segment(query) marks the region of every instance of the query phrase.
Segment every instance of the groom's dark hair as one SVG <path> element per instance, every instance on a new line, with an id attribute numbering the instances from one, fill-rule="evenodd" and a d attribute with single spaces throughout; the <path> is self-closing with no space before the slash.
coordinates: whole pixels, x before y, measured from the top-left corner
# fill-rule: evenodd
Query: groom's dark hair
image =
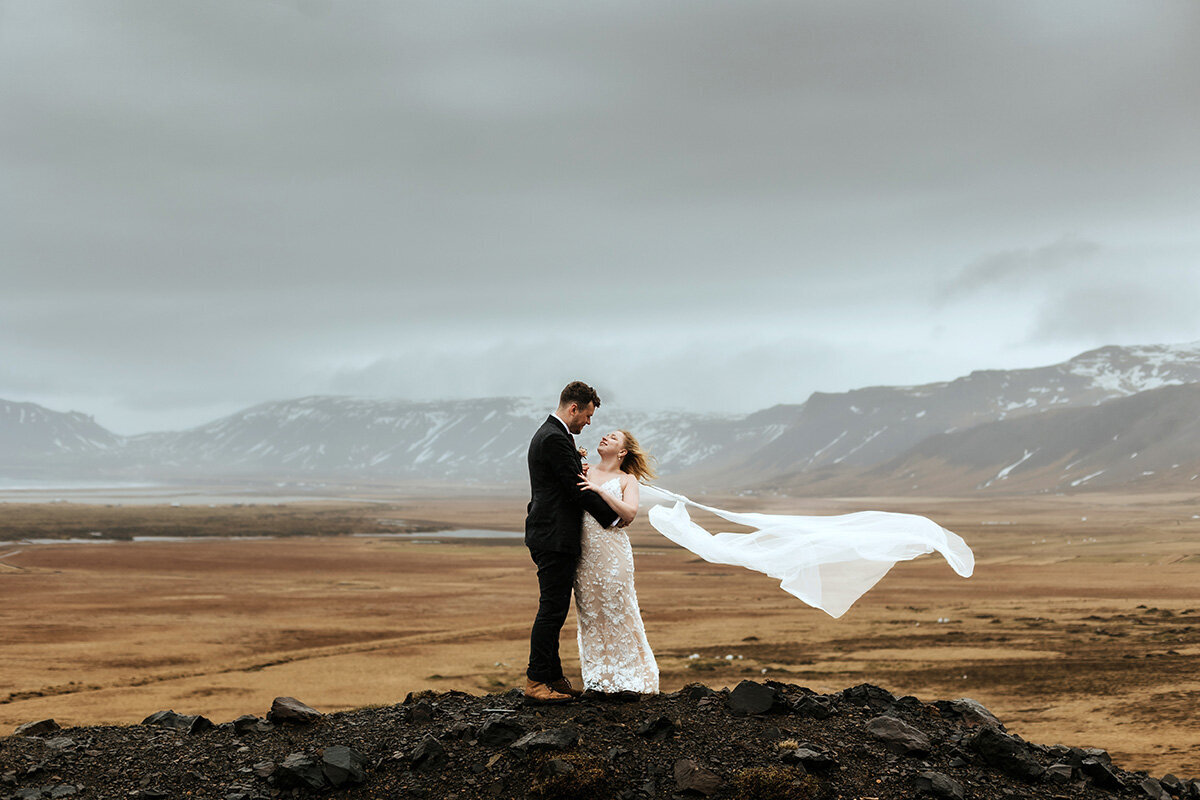
<path id="1" fill-rule="evenodd" d="M 585 408 L 589 403 L 593 403 L 596 408 L 600 407 L 601 403 L 600 399 L 594 388 L 581 381 L 572 381 L 561 391 L 559 406 L 561 408 L 574 403 L 580 408 Z"/>

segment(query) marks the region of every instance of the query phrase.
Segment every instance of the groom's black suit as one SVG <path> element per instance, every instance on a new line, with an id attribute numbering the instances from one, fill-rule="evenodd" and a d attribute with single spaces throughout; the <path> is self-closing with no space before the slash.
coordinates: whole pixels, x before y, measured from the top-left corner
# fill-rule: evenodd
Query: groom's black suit
<path id="1" fill-rule="evenodd" d="M 587 511 L 607 528 L 618 519 L 618 515 L 596 492 L 582 492 L 577 484 L 582 462 L 574 441 L 563 422 L 551 414 L 533 436 L 528 451 L 528 465 L 531 488 L 531 496 L 525 526 L 525 542 L 537 567 L 540 593 L 539 609 L 531 633 L 530 659 L 526 677 L 533 681 L 551 683 L 563 677 L 558 648 L 560 631 L 568 612 L 576 565 L 579 557 L 583 512 Z"/>

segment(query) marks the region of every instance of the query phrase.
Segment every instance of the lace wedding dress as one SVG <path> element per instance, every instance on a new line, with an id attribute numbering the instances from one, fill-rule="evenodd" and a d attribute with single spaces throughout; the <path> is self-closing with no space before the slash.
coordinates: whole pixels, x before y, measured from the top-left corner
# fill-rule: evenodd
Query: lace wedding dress
<path id="1" fill-rule="evenodd" d="M 585 689 L 606 693 L 631 692 L 654 695 L 659 689 L 659 670 L 646 636 L 635 592 L 633 554 L 627 534 L 621 529 L 604 528 L 588 513 L 583 514 L 580 558 L 577 566 L 574 589 L 578 623 L 578 645 Z M 623 495 L 619 478 L 613 478 L 599 489 L 619 500 Z"/>

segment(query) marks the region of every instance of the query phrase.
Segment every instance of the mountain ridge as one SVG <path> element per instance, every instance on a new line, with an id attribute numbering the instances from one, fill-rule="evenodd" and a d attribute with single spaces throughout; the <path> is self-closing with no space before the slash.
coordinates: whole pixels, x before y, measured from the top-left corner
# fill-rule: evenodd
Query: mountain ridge
<path id="1" fill-rule="evenodd" d="M 1077 470 L 1031 479 L 1046 456 L 1012 451 L 1021 442 L 1036 452 L 1038 439 L 1051 436 L 1063 452 L 1088 447 L 1086 441 L 1073 444 L 1043 424 L 1001 425 L 1016 420 L 1048 417 L 1061 429 L 1095 438 L 1097 425 L 1110 424 L 1117 435 L 1135 425 L 1137 413 L 1168 415 L 1180 425 L 1194 406 L 1200 414 L 1200 396 L 1164 391 L 1200 383 L 1200 344 L 1111 346 L 1090 350 L 1060 364 L 1015 370 L 978 370 L 953 380 L 912 386 L 873 386 L 837 393 L 815 392 L 802 404 L 781 404 L 739 415 L 667 410 L 648 411 L 605 404 L 596 426 L 578 437 L 583 446 L 610 421 L 635 432 L 659 459 L 660 471 L 682 486 L 809 492 L 834 487 L 868 493 L 884 486 L 954 491 L 1067 491 L 1113 485 L 1114 476 L 1136 486 L 1165 468 L 1156 456 L 1138 476 L 1089 456 L 1076 465 L 1109 474 L 1086 479 Z M 425 480 L 468 483 L 520 482 L 528 437 L 551 408 L 530 398 L 497 397 L 439 401 L 312 395 L 261 403 L 193 428 L 122 437 L 105 430 L 89 416 L 0 400 L 0 469 L 10 471 L 182 479 L 308 476 L 336 479 Z M 1147 398 L 1116 415 L 1091 415 L 1082 412 L 1141 395 Z M 1195 460 L 1175 447 L 1172 469 Z"/>

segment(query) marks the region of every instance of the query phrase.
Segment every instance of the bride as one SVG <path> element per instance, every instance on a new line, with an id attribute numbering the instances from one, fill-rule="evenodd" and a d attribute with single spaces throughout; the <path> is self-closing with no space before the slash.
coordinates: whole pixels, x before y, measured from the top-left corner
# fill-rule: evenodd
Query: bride
<path id="1" fill-rule="evenodd" d="M 974 568 L 974 555 L 964 540 L 926 517 L 903 513 L 866 511 L 834 516 L 803 516 L 732 512 L 700 504 L 662 488 L 639 483 L 655 477 L 648 464 L 649 457 L 629 431 L 617 430 L 603 437 L 597 449 L 602 463 L 580 475 L 580 489 L 598 493 L 620 516 L 625 526 L 637 515 L 641 496 L 660 503 L 648 511 L 649 522 L 662 535 L 707 561 L 744 567 L 780 579 L 782 589 L 837 619 L 898 562 L 936 551 L 942 555 L 958 575 L 969 578 Z M 634 588 L 632 551 L 627 536 L 621 528 L 604 529 L 586 512 L 582 530 L 582 554 L 577 568 L 574 587 L 579 621 L 578 641 L 585 688 L 600 692 L 657 693 L 658 669 L 644 632 Z M 722 532 L 713 535 L 692 520 L 686 509 L 690 506 L 754 530 L 744 533 Z"/>
<path id="2" fill-rule="evenodd" d="M 584 689 L 603 694 L 633 693 L 657 694 L 659 685 L 659 671 L 645 633 L 634 586 L 634 567 L 631 545 L 623 527 L 603 528 L 590 514 L 584 513 L 581 535 L 581 553 L 576 569 L 574 589 L 578 626 L 577 635 Z M 619 515 L 622 526 L 628 525 L 638 513 L 640 481 L 656 477 L 649 464 L 649 457 L 629 431 L 619 430 L 604 435 L 596 449 L 601 461 L 580 475 L 580 489 L 595 492 Z"/>

